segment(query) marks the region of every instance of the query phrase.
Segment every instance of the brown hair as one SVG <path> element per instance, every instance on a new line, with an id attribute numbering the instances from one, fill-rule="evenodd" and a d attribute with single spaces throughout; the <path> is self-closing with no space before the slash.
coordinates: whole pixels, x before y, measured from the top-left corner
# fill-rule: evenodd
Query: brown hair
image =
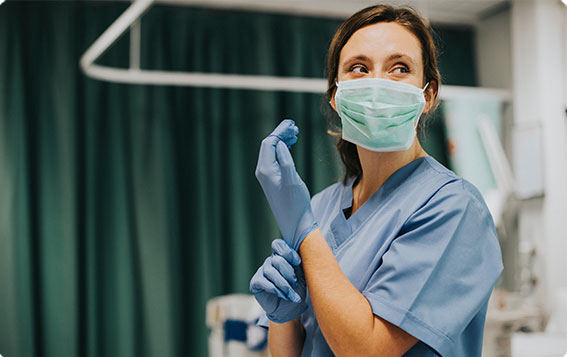
<path id="1" fill-rule="evenodd" d="M 428 28 L 424 19 L 413 9 L 409 7 L 401 7 L 397 8 L 387 5 L 375 5 L 359 11 L 343 22 L 335 34 L 330 46 L 327 61 L 328 88 L 326 94 L 327 102 L 331 100 L 335 91 L 341 50 L 356 31 L 370 25 L 383 22 L 394 22 L 404 27 L 417 37 L 420 43 L 422 51 L 422 60 L 424 68 L 424 83 L 436 82 L 438 89 L 441 82 L 437 64 L 436 50 L 432 35 L 432 30 Z M 346 170 L 344 178 L 345 183 L 349 177 L 355 177 L 359 180 L 362 176 L 362 170 L 357 150 L 356 145 L 339 138 L 336 146 Z M 332 108 L 327 114 L 329 122 L 329 134 L 340 136 L 340 118 Z M 417 132 L 419 136 L 423 135 L 425 119 L 418 122 Z M 431 114 L 438 104 L 436 92 L 432 108 L 427 114 Z M 429 89 L 427 93 L 433 93 Z"/>

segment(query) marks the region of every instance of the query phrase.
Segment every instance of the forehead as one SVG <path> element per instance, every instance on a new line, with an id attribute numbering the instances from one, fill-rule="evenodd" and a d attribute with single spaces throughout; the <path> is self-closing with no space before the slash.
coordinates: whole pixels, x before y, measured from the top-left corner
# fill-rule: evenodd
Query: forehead
<path id="1" fill-rule="evenodd" d="M 391 22 L 383 22 L 364 27 L 356 31 L 347 42 L 341 51 L 340 56 L 340 63 L 353 56 L 364 55 L 376 61 L 387 57 L 393 53 L 399 53 L 404 54 L 412 58 L 415 63 L 421 64 L 421 46 L 417 37 L 407 29 L 401 25 Z"/>

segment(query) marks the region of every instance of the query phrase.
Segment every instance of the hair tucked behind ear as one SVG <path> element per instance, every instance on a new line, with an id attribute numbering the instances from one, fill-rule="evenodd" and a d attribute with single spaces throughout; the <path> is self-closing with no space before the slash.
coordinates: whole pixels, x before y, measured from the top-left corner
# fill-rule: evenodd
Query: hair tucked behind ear
<path id="1" fill-rule="evenodd" d="M 325 97 L 327 103 L 331 100 L 336 89 L 336 83 L 338 76 L 338 69 L 341 50 L 356 31 L 370 25 L 383 22 L 394 22 L 404 27 L 418 38 L 421 46 L 424 71 L 423 83 L 430 83 L 425 95 L 434 95 L 433 105 L 425 117 L 430 115 L 438 105 L 437 94 L 441 81 L 440 75 L 437 66 L 437 59 L 435 46 L 432 35 L 432 30 L 428 28 L 424 19 L 413 9 L 409 7 L 401 7 L 397 8 L 387 5 L 375 5 L 359 11 L 343 22 L 335 34 L 330 46 L 327 61 L 327 67 L 328 85 Z M 336 146 L 346 170 L 343 180 L 345 182 L 351 177 L 361 178 L 362 170 L 357 150 L 356 145 L 339 138 Z M 329 127 L 328 134 L 341 137 L 340 117 L 328 104 L 325 113 L 328 119 Z M 417 130 L 418 136 L 423 136 L 426 118 L 422 117 L 418 123 Z"/>

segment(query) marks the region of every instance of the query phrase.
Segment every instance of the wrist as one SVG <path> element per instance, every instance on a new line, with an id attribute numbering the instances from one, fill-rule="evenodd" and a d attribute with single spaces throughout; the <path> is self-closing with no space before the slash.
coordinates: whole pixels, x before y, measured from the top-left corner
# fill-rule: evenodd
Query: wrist
<path id="1" fill-rule="evenodd" d="M 270 322 L 268 342 L 271 355 L 274 356 L 300 356 L 302 351 L 303 346 L 305 339 L 305 330 L 299 318 L 298 318 L 284 324 L 279 324 Z"/>
<path id="2" fill-rule="evenodd" d="M 314 230 L 318 228 L 318 225 L 314 217 L 310 207 L 308 209 L 302 217 L 297 227 L 296 231 L 294 235 L 294 243 L 292 247 L 294 250 L 299 251 L 299 248 L 307 236 L 311 234 Z"/>
<path id="3" fill-rule="evenodd" d="M 316 240 L 322 238 L 324 241 L 324 239 L 320 231 L 318 226 L 317 226 L 302 240 L 297 249 L 298 254 L 302 257 L 302 250 L 305 250 L 307 246 L 312 245 Z M 327 244 L 326 242 L 325 240 L 325 244 Z"/>
<path id="4" fill-rule="evenodd" d="M 277 310 L 270 314 L 266 314 L 266 316 L 270 321 L 270 323 L 275 323 L 279 325 L 283 325 L 291 323 L 294 321 L 299 322 L 300 318 L 303 313 L 307 308 L 306 302 L 301 302 L 295 306 L 292 310 L 282 311 L 278 314 Z"/>
<path id="5" fill-rule="evenodd" d="M 301 322 L 300 317 L 298 317 L 294 319 L 286 322 L 277 322 L 272 320 L 271 319 L 269 323 L 270 325 L 270 329 L 271 327 L 282 328 L 288 328 L 290 329 L 303 328 L 303 326 Z"/>

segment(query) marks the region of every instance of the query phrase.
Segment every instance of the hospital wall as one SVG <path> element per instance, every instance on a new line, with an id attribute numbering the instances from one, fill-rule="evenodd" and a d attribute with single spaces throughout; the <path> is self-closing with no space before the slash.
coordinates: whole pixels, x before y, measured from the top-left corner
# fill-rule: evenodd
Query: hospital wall
<path id="1" fill-rule="evenodd" d="M 512 101 L 504 107 L 503 119 L 504 146 L 513 169 L 516 186 L 513 203 L 508 209 L 515 212 L 516 227 L 511 239 L 501 241 L 505 258 L 513 264 L 505 264 L 504 277 L 508 279 L 512 288 L 498 303 L 504 310 L 509 309 L 518 315 L 517 321 L 508 321 L 508 328 L 502 324 L 501 337 L 510 333 L 510 326 L 519 326 L 519 321 L 537 310 L 542 327 L 552 335 L 559 332 L 553 325 L 553 320 L 565 322 L 565 302 L 559 298 L 567 285 L 565 254 L 567 247 L 567 156 L 567 8 L 561 1 L 547 0 L 517 0 L 509 3 L 481 19 L 476 27 L 477 60 L 480 86 L 506 89 L 512 93 Z"/>
<path id="2" fill-rule="evenodd" d="M 77 67 L 80 55 L 128 5 L 124 3 L 96 2 L 8 2 L 0 8 L 0 240 L 0 354 L 7 356 L 139 356 L 205 355 L 206 351 L 205 302 L 216 295 L 247 292 L 249 279 L 270 251 L 270 241 L 278 237 L 278 231 L 254 174 L 259 142 L 283 118 L 294 117 L 302 131 L 293 151 L 298 170 L 313 194 L 341 177 L 341 169 L 320 107 L 327 105 L 320 95 L 219 89 L 137 86 L 106 83 L 86 78 Z M 327 46 L 341 20 L 321 18 L 158 6 L 146 14 L 142 23 L 142 67 L 155 69 L 292 76 L 323 78 Z M 477 86 L 473 27 L 437 26 L 441 73 L 446 84 Z M 425 147 L 447 165 L 443 123 L 438 117 L 431 120 Z M 128 65 L 128 40 L 124 37 L 101 59 L 101 63 L 116 66 Z"/>
<path id="3" fill-rule="evenodd" d="M 567 7 L 560 1 L 519 1 L 514 0 L 511 13 L 512 53 L 514 105 L 513 109 L 514 127 L 518 129 L 532 128 L 540 142 L 540 146 L 530 147 L 530 141 L 516 141 L 513 150 L 514 160 L 521 191 L 527 185 L 530 192 L 532 186 L 540 186 L 543 196 L 540 202 L 532 202 L 523 209 L 520 223 L 524 226 L 521 231 L 520 242 L 525 247 L 533 247 L 537 253 L 537 267 L 540 280 L 537 292 L 539 301 L 543 304 L 548 314 L 555 314 L 563 310 L 565 306 L 558 306 L 558 296 L 560 289 L 567 287 L 566 265 L 564 256 L 567 251 L 567 154 L 567 40 Z M 540 160 L 523 160 L 531 152 L 540 152 Z"/>

